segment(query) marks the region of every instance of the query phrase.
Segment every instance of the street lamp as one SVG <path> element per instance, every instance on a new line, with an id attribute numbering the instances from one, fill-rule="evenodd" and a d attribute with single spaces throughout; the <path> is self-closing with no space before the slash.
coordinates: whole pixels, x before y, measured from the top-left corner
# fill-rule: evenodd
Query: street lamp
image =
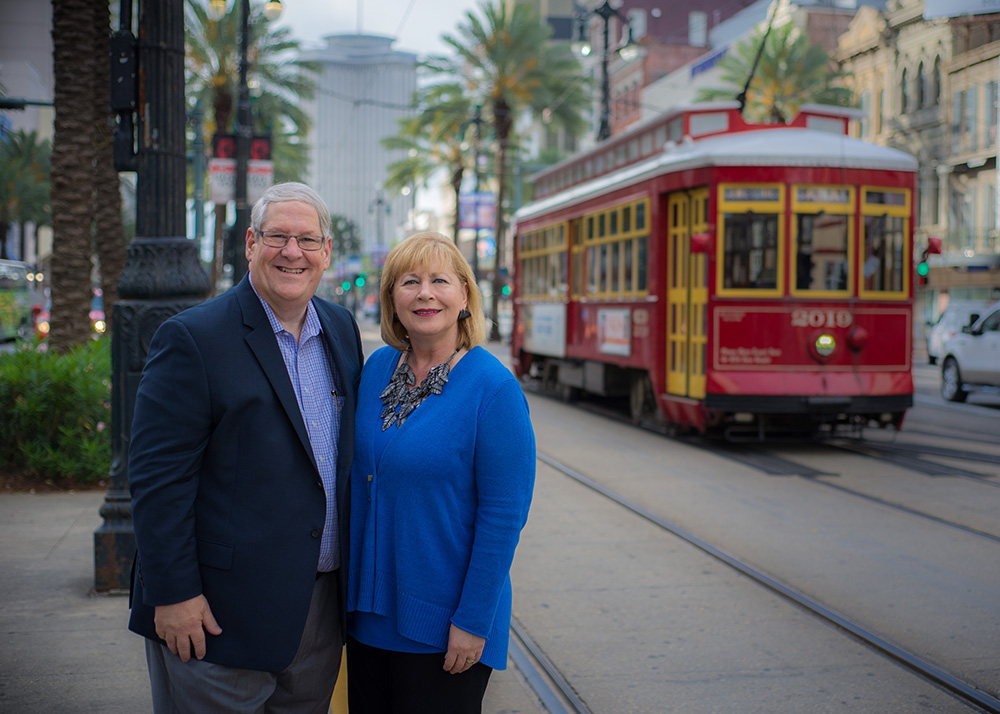
<path id="1" fill-rule="evenodd" d="M 577 14 L 579 22 L 577 39 L 573 44 L 573 48 L 581 55 L 585 57 L 589 55 L 592 49 L 586 35 L 586 20 L 593 16 L 599 17 L 603 22 L 603 49 L 601 59 L 601 115 L 597 141 L 604 141 L 611 137 L 610 116 L 610 86 L 608 70 L 610 46 L 610 18 L 618 18 L 628 30 L 627 40 L 625 45 L 617 50 L 624 61 L 631 61 L 638 56 L 639 49 L 633 38 L 632 30 L 629 19 L 612 6 L 608 0 L 604 0 L 603 4 L 594 10 L 588 11 L 578 7 Z"/>
<path id="2" fill-rule="evenodd" d="M 247 180 L 250 146 L 253 130 L 250 109 L 250 94 L 248 80 L 248 58 L 250 35 L 250 0 L 238 0 L 241 12 L 241 28 L 239 72 L 235 134 L 236 138 L 236 178 L 235 193 L 236 213 L 233 231 L 234 244 L 233 257 L 233 284 L 238 283 L 247 272 L 245 253 L 238 248 L 245 238 L 250 221 Z M 210 0 L 208 14 L 212 19 L 221 19 L 226 9 L 226 0 Z M 265 4 L 264 16 L 273 21 L 280 16 L 282 8 L 280 0 L 270 0 Z"/>
<path id="3" fill-rule="evenodd" d="M 475 183 L 474 188 L 474 243 L 472 253 L 471 268 L 478 285 L 479 273 L 478 245 L 479 233 L 479 211 L 481 184 L 481 151 L 482 125 L 484 121 L 481 114 L 481 104 L 475 106 L 473 117 L 465 122 L 462 127 L 463 134 L 471 124 L 475 126 L 475 134 L 474 159 L 475 163 L 474 172 Z"/>
<path id="4" fill-rule="evenodd" d="M 100 592 L 128 590 L 135 547 L 127 469 L 133 407 L 150 338 L 164 319 L 203 300 L 209 291 L 209 279 L 202 269 L 195 243 L 186 238 L 184 209 L 185 195 L 183 0 L 164 0 L 145 4 L 139 16 L 139 44 L 132 34 L 132 2 L 123 2 L 111 70 L 115 86 L 115 108 L 119 116 L 115 139 L 117 168 L 136 172 L 136 235 L 127 248 L 128 256 L 118 283 L 112 321 L 111 349 L 112 353 L 111 400 L 112 458 L 109 489 L 99 511 L 104 523 L 94 532 L 95 589 Z"/>

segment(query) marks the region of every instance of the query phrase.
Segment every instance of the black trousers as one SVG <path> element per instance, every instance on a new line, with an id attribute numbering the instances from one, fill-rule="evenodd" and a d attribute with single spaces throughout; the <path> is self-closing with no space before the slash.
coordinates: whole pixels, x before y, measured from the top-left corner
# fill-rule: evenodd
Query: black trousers
<path id="1" fill-rule="evenodd" d="M 480 662 L 461 674 L 449 674 L 443 669 L 445 653 L 416 654 L 386 650 L 369 646 L 347 637 L 348 707 L 351 714 L 481 714 L 483 698 L 493 669 Z"/>

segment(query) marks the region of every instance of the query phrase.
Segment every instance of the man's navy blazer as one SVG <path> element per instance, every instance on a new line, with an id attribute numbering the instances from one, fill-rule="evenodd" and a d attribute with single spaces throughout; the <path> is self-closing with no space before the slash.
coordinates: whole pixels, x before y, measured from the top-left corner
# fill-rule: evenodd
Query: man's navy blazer
<path id="1" fill-rule="evenodd" d="M 129 477 L 138 550 L 132 592 L 130 630 L 157 640 L 153 620 L 155 606 L 181 602 L 204 593 L 223 634 L 208 637 L 206 660 L 228 666 L 275 672 L 284 669 L 294 657 L 304 628 L 315 581 L 326 508 L 325 493 L 294 392 L 273 329 L 247 278 L 225 294 L 182 312 L 163 323 L 153 337 L 137 393 L 129 454 Z M 340 425 L 336 488 L 339 513 L 341 597 L 345 593 L 348 556 L 350 464 L 353 450 L 355 400 L 363 359 L 359 328 L 348 310 L 320 299 L 312 298 L 335 366 Z"/>

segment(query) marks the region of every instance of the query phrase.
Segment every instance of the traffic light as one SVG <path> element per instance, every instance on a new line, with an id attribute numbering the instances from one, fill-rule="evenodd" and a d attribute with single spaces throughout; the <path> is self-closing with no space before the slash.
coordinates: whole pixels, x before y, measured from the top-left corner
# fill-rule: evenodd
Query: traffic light
<path id="1" fill-rule="evenodd" d="M 941 239 L 929 235 L 927 247 L 923 250 L 919 261 L 916 267 L 917 285 L 921 287 L 927 285 L 928 281 L 929 271 L 928 256 L 932 254 L 940 254 L 942 248 Z"/>
<path id="2" fill-rule="evenodd" d="M 356 274 L 354 281 L 355 285 L 360 288 L 364 287 L 366 282 L 366 273 L 363 272 Z"/>
<path id="3" fill-rule="evenodd" d="M 927 284 L 929 270 L 929 266 L 926 260 L 927 253 L 925 250 L 921 257 L 921 260 L 916 267 L 917 279 L 917 283 L 919 286 L 923 286 Z"/>
<path id="4" fill-rule="evenodd" d="M 510 284 L 504 284 L 501 289 L 502 297 L 510 297 L 512 290 Z"/>
<path id="5" fill-rule="evenodd" d="M 350 290 L 352 284 L 350 280 L 344 280 L 341 285 L 342 289 L 346 292 Z"/>

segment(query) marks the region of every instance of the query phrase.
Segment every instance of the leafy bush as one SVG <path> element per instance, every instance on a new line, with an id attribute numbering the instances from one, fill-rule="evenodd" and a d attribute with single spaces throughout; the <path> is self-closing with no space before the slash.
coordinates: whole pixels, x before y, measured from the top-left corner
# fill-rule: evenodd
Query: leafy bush
<path id="1" fill-rule="evenodd" d="M 111 461 L 110 401 L 111 397 L 111 360 L 110 339 L 91 340 L 65 354 L 43 351 L 37 342 L 23 344 L 14 352 L 0 355 L 0 462 L 24 470 L 27 475 L 43 479 L 71 479 L 88 484 L 109 476 Z"/>

